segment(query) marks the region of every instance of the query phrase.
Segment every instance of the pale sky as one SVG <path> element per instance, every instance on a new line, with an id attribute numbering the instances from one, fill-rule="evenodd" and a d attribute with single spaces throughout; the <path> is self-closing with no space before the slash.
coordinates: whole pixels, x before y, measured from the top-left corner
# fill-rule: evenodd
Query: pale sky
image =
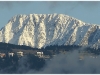
<path id="1" fill-rule="evenodd" d="M 0 1 L 0 28 L 4 27 L 10 19 L 14 16 L 18 14 L 34 14 L 32 13 L 39 14 L 51 14 L 55 13 L 68 15 L 72 17 L 74 17 L 84 22 L 88 23 L 99 24 L 100 26 L 100 1 L 25 1 L 27 2 L 23 1 Z"/>

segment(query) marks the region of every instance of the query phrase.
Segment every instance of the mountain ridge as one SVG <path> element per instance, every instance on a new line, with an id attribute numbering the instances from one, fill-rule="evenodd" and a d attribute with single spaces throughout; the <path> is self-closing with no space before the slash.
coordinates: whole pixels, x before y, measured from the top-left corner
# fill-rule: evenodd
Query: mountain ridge
<path id="1" fill-rule="evenodd" d="M 73 45 L 86 46 L 90 46 L 96 48 L 98 48 L 100 44 L 100 37 L 99 39 L 100 33 L 99 35 L 100 30 L 100 26 L 95 24 L 93 24 L 82 22 L 82 21 L 64 14 L 30 14 L 28 15 L 17 15 L 11 18 L 8 22 L 0 31 L 0 42 L 11 43 L 11 44 L 22 45 L 30 46 L 34 48 L 40 48 L 45 47 L 51 45 Z"/>

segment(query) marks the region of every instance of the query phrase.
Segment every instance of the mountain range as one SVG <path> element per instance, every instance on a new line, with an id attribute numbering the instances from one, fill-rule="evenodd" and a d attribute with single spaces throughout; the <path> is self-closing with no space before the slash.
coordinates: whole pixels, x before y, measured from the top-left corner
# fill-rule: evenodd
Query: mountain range
<path id="1" fill-rule="evenodd" d="M 73 17 L 66 15 L 62 14 L 58 14 L 54 13 L 56 14 L 33 14 L 25 15 L 19 14 L 21 15 L 16 15 L 10 19 L 6 25 L 2 28 L 1 27 L 0 34 L 0 42 L 9 43 L 19 45 L 23 45 L 30 46 L 34 48 L 40 48 L 52 45 L 74 45 L 83 46 L 87 46 L 98 49 L 100 45 L 100 25 L 88 23 L 86 23 Z"/>

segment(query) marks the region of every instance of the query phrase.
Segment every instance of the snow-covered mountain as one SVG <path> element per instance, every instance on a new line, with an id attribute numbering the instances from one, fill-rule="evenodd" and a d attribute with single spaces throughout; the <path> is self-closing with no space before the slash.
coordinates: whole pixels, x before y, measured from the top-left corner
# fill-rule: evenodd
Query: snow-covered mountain
<path id="1" fill-rule="evenodd" d="M 25 45 L 30 46 L 36 48 L 40 48 L 45 47 L 49 45 L 75 45 L 86 46 L 90 46 L 96 48 L 98 48 L 100 44 L 100 26 L 95 24 L 91 24 L 83 22 L 75 18 L 71 17 L 67 15 L 61 14 L 30 14 L 28 15 L 17 15 L 11 18 L 5 27 L 3 27 L 0 31 L 0 42 L 10 43 L 20 45 Z"/>

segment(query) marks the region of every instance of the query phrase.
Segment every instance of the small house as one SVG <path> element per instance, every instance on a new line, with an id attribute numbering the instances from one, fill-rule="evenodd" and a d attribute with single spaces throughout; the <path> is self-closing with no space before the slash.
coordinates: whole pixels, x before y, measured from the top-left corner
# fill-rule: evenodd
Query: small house
<path id="1" fill-rule="evenodd" d="M 6 54 L 4 53 L 0 53 L 0 57 L 2 58 L 6 56 Z"/>
<path id="2" fill-rule="evenodd" d="M 17 56 L 20 57 L 24 56 L 23 55 L 23 53 L 24 52 L 21 51 L 17 52 Z"/>
<path id="3" fill-rule="evenodd" d="M 15 53 L 8 53 L 9 58 L 11 55 L 13 58 L 14 54 Z"/>
<path id="4" fill-rule="evenodd" d="M 39 57 L 43 57 L 43 52 L 37 52 L 37 56 Z"/>

